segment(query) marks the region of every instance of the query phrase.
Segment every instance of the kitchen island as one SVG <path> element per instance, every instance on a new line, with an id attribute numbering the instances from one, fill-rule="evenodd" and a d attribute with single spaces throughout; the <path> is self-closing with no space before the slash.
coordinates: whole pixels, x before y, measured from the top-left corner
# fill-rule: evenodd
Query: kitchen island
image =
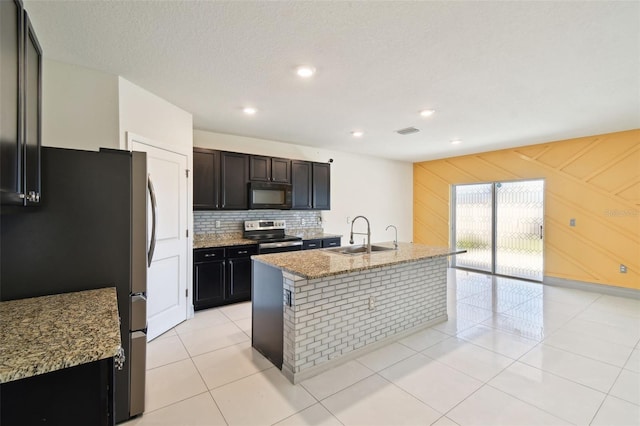
<path id="1" fill-rule="evenodd" d="M 252 298 L 253 302 L 252 345 L 270 360 L 294 383 L 298 382 L 418 330 L 447 320 L 446 273 L 448 256 L 464 252 L 460 250 L 399 242 L 397 250 L 351 255 L 341 253 L 336 249 L 303 251 L 252 256 L 253 269 Z M 394 246 L 385 243 L 388 249 Z"/>

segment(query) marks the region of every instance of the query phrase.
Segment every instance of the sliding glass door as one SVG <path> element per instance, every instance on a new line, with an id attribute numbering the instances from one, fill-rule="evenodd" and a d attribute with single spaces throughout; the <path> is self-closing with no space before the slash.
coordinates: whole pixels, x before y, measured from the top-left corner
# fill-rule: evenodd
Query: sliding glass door
<path id="1" fill-rule="evenodd" d="M 489 272 L 496 274 L 541 281 L 543 277 L 544 197 L 544 180 L 535 180 L 500 182 L 453 186 L 452 233 L 453 242 L 457 248 L 468 250 L 465 254 L 454 256 L 454 266 Z"/>
<path id="2" fill-rule="evenodd" d="M 454 198 L 455 202 L 454 215 L 454 239 L 456 248 L 467 250 L 465 254 L 457 255 L 453 257 L 456 266 L 483 271 L 492 272 L 493 224 L 493 184 L 472 184 L 470 185 L 458 185 L 454 187 Z"/>

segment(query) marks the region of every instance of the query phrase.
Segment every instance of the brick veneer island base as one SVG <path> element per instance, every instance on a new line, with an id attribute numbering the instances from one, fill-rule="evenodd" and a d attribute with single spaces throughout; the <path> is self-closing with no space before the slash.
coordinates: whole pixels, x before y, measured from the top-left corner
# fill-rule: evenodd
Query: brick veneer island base
<path id="1" fill-rule="evenodd" d="M 253 256 L 252 309 L 252 345 L 282 371 L 289 380 L 296 383 L 418 330 L 447 320 L 447 304 L 446 281 L 447 257 L 464 251 L 401 242 L 397 250 L 355 255 L 347 255 L 328 250 L 310 250 Z"/>

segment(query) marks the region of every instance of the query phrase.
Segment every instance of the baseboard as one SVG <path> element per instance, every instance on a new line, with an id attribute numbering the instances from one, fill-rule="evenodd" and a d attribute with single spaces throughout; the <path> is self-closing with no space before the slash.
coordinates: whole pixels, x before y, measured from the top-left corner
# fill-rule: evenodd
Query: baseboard
<path id="1" fill-rule="evenodd" d="M 605 294 L 614 296 L 630 298 L 636 299 L 640 299 L 640 290 L 614 286 L 578 281 L 553 277 L 545 276 L 543 280 L 543 284 L 547 285 L 574 289 Z"/>

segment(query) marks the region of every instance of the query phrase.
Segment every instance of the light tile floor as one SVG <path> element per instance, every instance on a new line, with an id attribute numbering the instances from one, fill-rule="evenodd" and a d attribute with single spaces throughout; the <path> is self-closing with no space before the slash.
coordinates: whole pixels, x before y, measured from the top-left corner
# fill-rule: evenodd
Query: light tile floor
<path id="1" fill-rule="evenodd" d="M 296 385 L 290 384 L 274 366 L 251 347 L 251 304 L 244 303 L 198 312 L 193 319 L 178 326 L 148 344 L 146 413 L 125 425 L 438 425 L 597 425 L 620 426 L 640 425 L 640 300 L 623 298 L 450 269 L 448 276 L 449 321 L 414 334 Z"/>

